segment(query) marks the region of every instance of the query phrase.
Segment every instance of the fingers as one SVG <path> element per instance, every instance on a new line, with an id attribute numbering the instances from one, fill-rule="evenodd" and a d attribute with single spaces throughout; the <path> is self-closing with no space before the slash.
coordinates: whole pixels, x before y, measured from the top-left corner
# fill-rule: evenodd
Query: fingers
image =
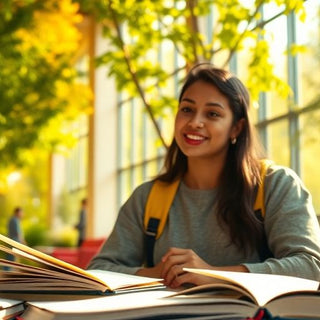
<path id="1" fill-rule="evenodd" d="M 180 266 L 180 269 L 182 269 L 182 265 L 186 263 L 188 260 L 188 249 L 170 248 L 168 252 L 163 256 L 162 260 L 163 264 L 162 275 L 163 278 L 167 278 L 169 271 L 175 266 Z M 177 274 L 177 270 L 175 270 L 176 272 Z"/>
<path id="2" fill-rule="evenodd" d="M 172 282 L 168 285 L 169 287 L 174 289 L 179 287 L 183 285 L 188 283 L 191 284 L 195 284 L 195 278 L 197 275 L 186 272 L 182 272 L 184 273 L 180 273 L 180 275 L 174 278 Z"/>
<path id="3" fill-rule="evenodd" d="M 189 283 L 196 284 L 203 282 L 201 276 L 186 272 L 182 269 L 187 267 L 192 268 L 202 268 L 204 269 L 212 267 L 199 257 L 192 249 L 188 249 L 174 248 L 174 247 L 169 249 L 167 253 L 163 256 L 162 260 L 162 269 L 161 276 L 164 280 L 164 284 L 172 288 L 176 288 L 185 283 Z M 208 282 L 207 278 L 205 282 Z"/>
<path id="4" fill-rule="evenodd" d="M 178 276 L 171 282 L 170 287 L 174 289 L 175 288 L 177 288 L 184 284 L 203 285 L 201 284 L 215 283 L 216 279 L 213 278 L 208 276 L 200 275 L 187 272 L 186 272 L 184 273 L 183 273 Z"/>
<path id="5" fill-rule="evenodd" d="M 187 250 L 188 252 L 188 249 L 183 249 L 179 248 L 171 247 L 168 251 L 162 258 L 162 262 L 166 262 L 170 257 L 178 255 L 182 255 L 186 253 Z"/>
<path id="6" fill-rule="evenodd" d="M 164 284 L 170 287 L 174 287 L 174 283 L 179 283 L 178 278 L 179 278 L 184 274 L 183 267 L 183 266 L 178 265 L 174 265 L 169 271 L 164 278 Z"/>
<path id="7" fill-rule="evenodd" d="M 200 275 L 183 271 L 183 269 L 178 266 L 174 266 L 170 272 L 169 272 L 167 277 L 165 280 L 164 284 L 171 288 L 177 288 L 185 284 L 192 284 L 196 285 L 208 283 L 212 281 L 212 278 L 207 276 Z"/>
<path id="8" fill-rule="evenodd" d="M 184 267 L 188 266 L 188 260 L 189 262 L 192 255 L 192 250 L 187 249 L 175 248 L 170 248 L 168 252 L 163 256 L 162 261 L 163 262 L 162 277 L 164 280 L 164 282 L 167 286 L 174 287 L 181 285 L 180 280 L 178 282 L 177 278 L 181 279 L 181 276 L 185 273 L 183 269 Z"/>

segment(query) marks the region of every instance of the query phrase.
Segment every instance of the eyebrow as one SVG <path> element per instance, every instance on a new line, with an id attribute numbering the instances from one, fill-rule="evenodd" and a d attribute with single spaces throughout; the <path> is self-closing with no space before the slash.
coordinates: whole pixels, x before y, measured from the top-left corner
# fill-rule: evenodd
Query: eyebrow
<path id="1" fill-rule="evenodd" d="M 215 102 L 210 102 L 206 103 L 206 106 L 211 107 L 219 107 L 223 109 L 224 109 L 224 107 L 221 103 Z M 183 102 L 185 102 L 183 101 L 195 104 L 195 101 L 189 98 L 184 98 L 180 101 Z"/>

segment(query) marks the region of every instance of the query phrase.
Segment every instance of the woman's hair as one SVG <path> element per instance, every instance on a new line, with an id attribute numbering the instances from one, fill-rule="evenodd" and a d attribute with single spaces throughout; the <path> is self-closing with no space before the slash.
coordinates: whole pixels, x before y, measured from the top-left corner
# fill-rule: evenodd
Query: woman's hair
<path id="1" fill-rule="evenodd" d="M 233 116 L 233 124 L 237 123 L 240 119 L 244 119 L 243 129 L 238 136 L 236 144 L 230 144 L 228 151 L 225 165 L 221 177 L 218 189 L 217 208 L 219 222 L 230 233 L 230 241 L 234 243 L 246 253 L 260 246 L 263 240 L 263 234 L 262 223 L 256 218 L 253 208 L 257 190 L 257 186 L 260 181 L 260 160 L 263 156 L 262 148 L 258 142 L 254 129 L 250 122 L 248 114 L 250 100 L 248 91 L 240 80 L 229 72 L 215 67 L 210 64 L 200 64 L 190 70 L 182 87 L 179 98 L 179 103 L 184 93 L 191 85 L 197 81 L 203 81 L 216 87 L 228 100 Z M 182 153 L 174 138 L 165 157 L 164 172 L 157 178 L 163 181 L 171 182 L 177 179 L 181 179 L 187 171 L 187 157 Z"/>

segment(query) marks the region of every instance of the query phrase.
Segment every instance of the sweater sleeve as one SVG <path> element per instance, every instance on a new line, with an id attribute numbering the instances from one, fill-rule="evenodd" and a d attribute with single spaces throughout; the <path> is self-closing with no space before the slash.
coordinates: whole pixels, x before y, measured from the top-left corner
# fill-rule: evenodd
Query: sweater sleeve
<path id="1" fill-rule="evenodd" d="M 130 274 L 134 274 L 143 265 L 145 257 L 144 256 L 144 240 L 143 217 L 146 200 L 151 187 L 151 183 L 147 182 L 138 187 L 132 194 L 126 202 L 120 209 L 116 223 L 112 232 L 97 256 L 93 258 L 88 267 L 88 269 L 99 269 L 112 271 Z"/>
<path id="2" fill-rule="evenodd" d="M 243 264 L 248 268 L 250 272 L 282 274 L 308 278 L 320 281 L 320 233 L 319 224 L 312 203 L 312 198 L 310 194 L 294 171 L 288 168 L 277 166 L 273 166 L 266 177 L 265 186 L 265 203 L 266 213 L 264 222 L 266 235 L 268 240 L 268 244 L 274 257 L 270 258 L 263 262 L 254 264 Z"/>

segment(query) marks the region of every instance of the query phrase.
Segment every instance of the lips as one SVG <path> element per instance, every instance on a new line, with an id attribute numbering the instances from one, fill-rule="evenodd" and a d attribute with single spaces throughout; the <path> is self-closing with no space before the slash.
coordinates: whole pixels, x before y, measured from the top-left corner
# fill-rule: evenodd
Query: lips
<path id="1" fill-rule="evenodd" d="M 189 144 L 194 145 L 198 145 L 200 144 L 207 139 L 207 138 L 201 135 L 192 133 L 187 133 L 189 134 L 184 134 L 185 141 Z"/>

